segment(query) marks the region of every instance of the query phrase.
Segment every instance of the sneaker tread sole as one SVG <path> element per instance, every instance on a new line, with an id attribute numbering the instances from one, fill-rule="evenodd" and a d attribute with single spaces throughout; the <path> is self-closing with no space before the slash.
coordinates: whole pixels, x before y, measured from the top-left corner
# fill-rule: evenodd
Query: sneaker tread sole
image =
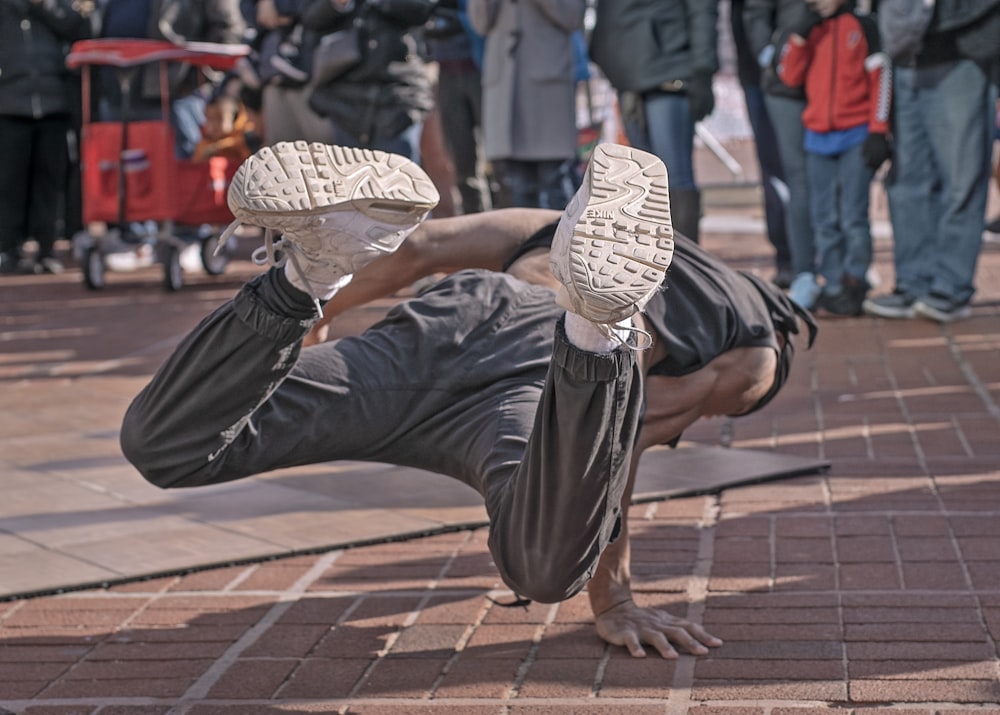
<path id="1" fill-rule="evenodd" d="M 603 144 L 596 148 L 591 159 L 583 189 L 574 198 L 566 212 L 568 218 L 576 217 L 569 246 L 568 275 L 558 276 L 568 291 L 577 294 L 572 306 L 564 306 L 598 322 L 615 322 L 631 315 L 641 308 L 662 282 L 673 255 L 673 236 L 666 171 L 659 159 L 647 153 L 624 146 Z"/>
<path id="2" fill-rule="evenodd" d="M 243 163 L 235 173 L 228 192 L 229 206 L 236 218 L 246 223 L 267 226 L 267 217 L 299 216 L 341 209 L 359 211 L 379 220 L 403 225 L 411 223 L 438 204 L 439 194 L 433 183 L 419 166 L 405 157 L 380 151 L 297 141 L 279 143 L 261 149 Z"/>

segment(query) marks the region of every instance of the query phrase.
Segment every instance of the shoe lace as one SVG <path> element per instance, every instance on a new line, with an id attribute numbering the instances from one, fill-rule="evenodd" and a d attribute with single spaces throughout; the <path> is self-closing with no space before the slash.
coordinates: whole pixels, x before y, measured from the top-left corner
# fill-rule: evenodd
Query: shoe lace
<path id="1" fill-rule="evenodd" d="M 297 249 L 296 245 L 291 242 L 286 242 L 281 238 L 274 239 L 274 231 L 269 228 L 264 228 L 264 244 L 255 249 L 251 255 L 251 259 L 255 265 L 263 266 L 267 265 L 279 268 L 284 267 L 289 262 L 304 286 L 309 286 L 309 294 L 313 301 L 318 320 L 323 317 L 323 310 L 321 302 L 311 287 L 311 283 L 306 277 L 295 254 Z M 238 219 L 231 223 L 220 236 L 215 252 L 216 253 L 227 243 L 229 239 L 242 224 Z"/>
<path id="2" fill-rule="evenodd" d="M 599 330 L 608 338 L 629 350 L 638 352 L 652 348 L 653 340 L 650 333 L 631 324 L 625 326 L 600 323 L 595 323 Z M 623 338 L 622 332 L 626 333 Z"/>

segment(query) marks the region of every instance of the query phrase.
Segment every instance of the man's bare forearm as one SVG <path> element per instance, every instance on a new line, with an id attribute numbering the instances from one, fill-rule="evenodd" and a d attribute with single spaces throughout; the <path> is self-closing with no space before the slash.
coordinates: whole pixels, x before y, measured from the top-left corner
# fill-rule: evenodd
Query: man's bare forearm
<path id="1" fill-rule="evenodd" d="M 607 547 L 601 557 L 594 575 L 587 586 L 588 597 L 594 617 L 598 617 L 619 605 L 631 599 L 630 572 L 630 547 L 627 529 L 627 521 L 623 519 L 622 530 L 617 540 Z"/>
<path id="2" fill-rule="evenodd" d="M 629 508 L 632 498 L 641 451 L 637 449 L 633 456 L 628 478 L 621 505 L 622 522 L 618 538 L 607 547 L 601 557 L 594 575 L 586 587 L 593 615 L 597 617 L 632 598 L 630 561 L 631 557 L 628 516 Z"/>

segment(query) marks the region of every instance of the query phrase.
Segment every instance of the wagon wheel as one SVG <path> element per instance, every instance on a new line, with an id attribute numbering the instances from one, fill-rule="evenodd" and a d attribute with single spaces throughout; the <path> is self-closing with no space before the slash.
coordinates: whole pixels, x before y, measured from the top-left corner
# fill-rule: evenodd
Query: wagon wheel
<path id="1" fill-rule="evenodd" d="M 105 267 L 103 254 L 98 246 L 92 246 L 87 249 L 82 266 L 84 281 L 87 288 L 93 290 L 98 290 L 105 287 Z"/>
<path id="2" fill-rule="evenodd" d="M 164 267 L 164 287 L 169 291 L 179 291 L 183 286 L 184 281 L 183 270 L 180 259 L 180 251 L 175 245 L 168 245 L 165 250 L 163 263 Z"/>

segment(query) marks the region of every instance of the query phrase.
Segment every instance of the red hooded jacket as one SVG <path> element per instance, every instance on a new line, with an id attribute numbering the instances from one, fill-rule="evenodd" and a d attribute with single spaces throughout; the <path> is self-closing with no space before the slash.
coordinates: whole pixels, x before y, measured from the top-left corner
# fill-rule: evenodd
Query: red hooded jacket
<path id="1" fill-rule="evenodd" d="M 891 65 L 889 57 L 880 51 L 877 26 L 873 18 L 854 14 L 848 11 L 833 15 L 811 29 L 804 44 L 786 41 L 777 69 L 781 80 L 789 86 L 805 86 L 806 106 L 802 114 L 803 124 L 809 130 L 820 133 L 850 129 L 867 123 L 871 133 L 888 133 L 891 96 Z"/>

